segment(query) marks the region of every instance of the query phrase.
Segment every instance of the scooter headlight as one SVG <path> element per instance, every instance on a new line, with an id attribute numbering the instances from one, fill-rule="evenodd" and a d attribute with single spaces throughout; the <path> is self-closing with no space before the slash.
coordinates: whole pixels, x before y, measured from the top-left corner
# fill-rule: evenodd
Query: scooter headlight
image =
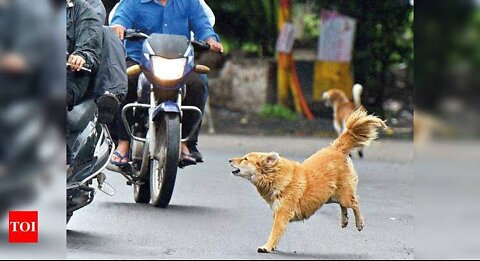
<path id="1" fill-rule="evenodd" d="M 161 80 L 168 81 L 172 81 L 180 79 L 183 75 L 185 69 L 187 58 L 169 59 L 164 58 L 160 57 L 154 56 L 152 58 L 153 70 L 156 77 Z"/>

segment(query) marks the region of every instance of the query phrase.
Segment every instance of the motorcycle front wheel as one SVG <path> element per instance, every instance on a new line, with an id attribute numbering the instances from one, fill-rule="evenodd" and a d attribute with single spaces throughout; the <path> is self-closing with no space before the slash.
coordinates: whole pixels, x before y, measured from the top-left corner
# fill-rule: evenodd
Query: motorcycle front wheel
<path id="1" fill-rule="evenodd" d="M 151 160 L 150 169 L 150 190 L 152 206 L 163 208 L 167 207 L 171 199 L 173 193 L 178 167 L 181 135 L 180 130 L 180 117 L 178 113 L 165 113 L 158 123 L 157 130 L 155 152 L 155 158 Z"/>
<path id="2" fill-rule="evenodd" d="M 134 199 L 136 203 L 145 204 L 149 203 L 150 201 L 151 196 L 150 195 L 150 188 L 148 183 L 143 183 L 145 184 L 134 184 Z"/>

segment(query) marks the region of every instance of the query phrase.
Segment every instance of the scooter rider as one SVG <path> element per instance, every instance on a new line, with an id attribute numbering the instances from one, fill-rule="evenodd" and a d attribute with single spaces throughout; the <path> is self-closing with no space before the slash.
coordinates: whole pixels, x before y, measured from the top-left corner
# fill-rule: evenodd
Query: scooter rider
<path id="1" fill-rule="evenodd" d="M 67 61 L 70 69 L 67 73 L 67 106 L 70 111 L 86 95 L 91 78 L 91 73 L 81 68 L 88 67 L 92 71 L 97 68 L 102 45 L 102 23 L 99 17 L 85 0 L 66 0 L 67 10 L 67 47 L 68 57 Z"/>
<path id="2" fill-rule="evenodd" d="M 89 84 L 91 80 L 91 73 L 83 68 L 87 67 L 91 72 L 97 68 L 99 61 L 99 57 L 102 47 L 102 23 L 99 17 L 85 0 L 62 0 L 66 6 L 67 51 L 68 55 L 67 63 L 70 70 L 67 70 L 67 81 L 66 102 L 68 111 L 71 111 L 75 105 L 79 104 L 87 94 L 89 88 Z M 67 142 L 67 164 L 70 164 L 71 148 Z M 67 126 L 67 139 L 68 141 L 69 131 Z"/>
<path id="3" fill-rule="evenodd" d="M 197 39 L 207 42 L 211 47 L 211 51 L 222 52 L 224 47 L 219 43 L 219 37 L 214 31 L 199 1 L 199 0 L 122 0 L 116 10 L 111 22 L 112 27 L 122 41 L 123 40 L 126 29 L 137 29 L 149 35 L 155 33 L 163 33 L 180 35 L 184 35 L 190 39 L 190 32 L 193 31 Z M 206 92 L 205 84 L 199 74 L 193 73 L 186 80 L 188 94 L 184 100 L 184 104 L 198 107 L 203 112 L 206 101 L 205 90 Z M 129 158 L 129 137 L 119 115 L 117 115 L 117 127 L 119 141 L 116 153 L 113 157 L 111 163 L 117 165 L 123 165 L 128 164 Z M 127 61 L 128 66 L 139 64 L 142 53 L 142 43 L 138 41 L 126 41 Z M 182 143 L 181 150 L 183 165 L 196 164 L 197 160 L 195 159 L 186 143 Z M 129 88 L 127 96 L 121 107 L 136 100 L 136 91 L 137 79 L 133 78 L 129 80 Z M 185 113 L 183 121 L 182 136 L 185 137 L 193 127 L 194 122 L 193 115 Z M 196 141 L 197 136 L 192 139 Z"/>

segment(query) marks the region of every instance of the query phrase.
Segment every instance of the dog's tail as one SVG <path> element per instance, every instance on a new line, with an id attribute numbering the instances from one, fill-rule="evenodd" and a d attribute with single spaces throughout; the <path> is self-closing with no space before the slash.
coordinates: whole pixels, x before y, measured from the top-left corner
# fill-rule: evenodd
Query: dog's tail
<path id="1" fill-rule="evenodd" d="M 345 154 L 349 154 L 352 149 L 356 148 L 365 147 L 369 145 L 372 140 L 376 139 L 378 135 L 377 130 L 379 128 L 387 128 L 385 122 L 378 117 L 373 115 L 368 115 L 367 112 L 361 109 L 358 109 L 352 113 L 349 117 L 346 122 L 344 131 L 332 144 L 332 148 L 341 152 Z"/>
<path id="2" fill-rule="evenodd" d="M 353 98 L 356 110 L 362 106 L 361 101 L 361 95 L 363 90 L 363 86 L 360 84 L 355 84 L 352 91 L 353 93 Z"/>

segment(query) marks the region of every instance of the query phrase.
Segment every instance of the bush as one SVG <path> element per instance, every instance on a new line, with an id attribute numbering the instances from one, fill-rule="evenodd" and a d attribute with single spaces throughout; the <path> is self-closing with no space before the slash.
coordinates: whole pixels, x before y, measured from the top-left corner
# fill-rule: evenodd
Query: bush
<path id="1" fill-rule="evenodd" d="M 298 115 L 293 111 L 288 108 L 278 105 L 274 104 L 276 105 L 265 105 L 261 110 L 259 113 L 260 116 L 268 118 L 273 118 L 284 119 L 292 121 L 297 119 Z"/>

